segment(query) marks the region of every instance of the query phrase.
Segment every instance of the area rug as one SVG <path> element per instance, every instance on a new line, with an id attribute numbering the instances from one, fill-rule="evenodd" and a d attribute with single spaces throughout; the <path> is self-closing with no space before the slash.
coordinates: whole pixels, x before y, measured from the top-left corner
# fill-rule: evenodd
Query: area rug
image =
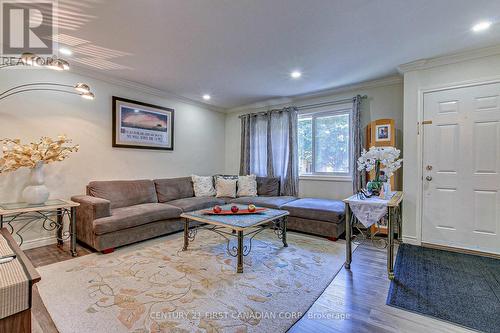
<path id="1" fill-rule="evenodd" d="M 244 258 L 244 274 L 235 273 L 236 259 L 226 255 L 226 244 L 220 236 L 208 231 L 199 231 L 194 242 L 190 243 L 188 252 L 181 251 L 184 236 L 180 233 L 121 248 L 112 254 L 102 255 L 98 253 L 38 268 L 42 278 L 37 285 L 42 299 L 60 333 L 134 332 L 285 332 L 303 315 L 325 289 L 343 265 L 345 258 L 345 241 L 334 242 L 319 238 L 289 232 L 287 249 L 270 229 L 261 233 L 254 239 L 250 255 Z"/>
<path id="2" fill-rule="evenodd" d="M 399 247 L 395 267 L 395 278 L 391 284 L 386 304 L 421 314 L 430 316 L 484 332 L 500 332 L 500 260 L 495 259 L 403 244 Z"/>

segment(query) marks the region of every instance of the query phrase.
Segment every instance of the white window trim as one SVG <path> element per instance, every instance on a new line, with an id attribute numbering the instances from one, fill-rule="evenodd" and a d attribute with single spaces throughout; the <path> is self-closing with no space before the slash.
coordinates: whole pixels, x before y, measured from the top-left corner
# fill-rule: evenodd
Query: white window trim
<path id="1" fill-rule="evenodd" d="M 308 174 L 303 174 L 299 176 L 299 180 L 314 181 L 322 181 L 343 182 L 352 182 L 352 177 L 351 175 L 347 176 L 336 176 L 328 175 Z"/>
<path id="2" fill-rule="evenodd" d="M 316 138 L 315 133 L 315 118 L 327 115 L 338 115 L 349 114 L 349 173 L 338 173 L 315 172 L 308 174 L 299 174 L 299 179 L 301 180 L 346 181 L 352 181 L 352 176 L 354 164 L 352 160 L 353 142 L 353 116 L 352 103 L 347 104 L 343 104 L 331 107 L 324 107 L 309 111 L 299 112 L 299 119 L 306 116 L 310 116 L 313 118 L 312 125 L 312 152 L 313 156 L 312 163 L 312 169 L 315 170 L 315 152 L 316 146 L 315 142 Z"/>

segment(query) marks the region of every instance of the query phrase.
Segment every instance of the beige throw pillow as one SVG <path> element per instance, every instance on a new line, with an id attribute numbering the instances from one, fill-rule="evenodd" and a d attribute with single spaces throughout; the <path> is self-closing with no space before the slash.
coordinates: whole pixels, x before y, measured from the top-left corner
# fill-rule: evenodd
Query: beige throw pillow
<path id="1" fill-rule="evenodd" d="M 217 177 L 219 178 L 216 178 L 216 197 L 226 197 L 235 198 L 236 196 L 236 190 L 237 180 L 235 179 L 226 179 L 221 177 Z"/>
<path id="2" fill-rule="evenodd" d="M 202 176 L 192 175 L 193 187 L 195 195 L 195 197 L 207 197 L 214 196 L 216 193 L 215 189 L 213 185 L 213 177 L 211 176 Z"/>
<path id="3" fill-rule="evenodd" d="M 237 196 L 240 197 L 253 197 L 257 196 L 257 188 L 256 175 L 251 175 L 247 176 L 239 176 L 238 179 L 238 184 Z"/>

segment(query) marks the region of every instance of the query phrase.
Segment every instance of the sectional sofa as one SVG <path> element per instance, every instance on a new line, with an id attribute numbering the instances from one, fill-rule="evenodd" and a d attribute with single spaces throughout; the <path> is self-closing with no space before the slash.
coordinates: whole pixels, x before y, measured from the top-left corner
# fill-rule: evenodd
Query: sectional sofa
<path id="1" fill-rule="evenodd" d="M 72 196 L 72 200 L 81 204 L 76 210 L 77 239 L 95 249 L 105 253 L 110 252 L 116 247 L 183 230 L 183 220 L 179 217 L 181 213 L 229 203 L 249 204 L 253 203 L 258 206 L 289 211 L 288 225 L 289 229 L 327 237 L 335 241 L 345 230 L 344 217 L 344 205 L 341 201 L 325 199 L 309 198 L 301 199 L 289 196 L 280 196 L 280 185 L 279 178 L 257 177 L 257 197 L 226 198 L 206 197 L 195 197 L 191 177 L 147 180 L 93 181 L 88 184 L 85 195 Z"/>

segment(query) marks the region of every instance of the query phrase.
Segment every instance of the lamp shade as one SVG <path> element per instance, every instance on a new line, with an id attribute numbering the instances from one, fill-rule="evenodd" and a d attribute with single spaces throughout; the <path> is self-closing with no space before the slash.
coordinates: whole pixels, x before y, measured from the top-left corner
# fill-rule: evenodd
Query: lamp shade
<path id="1" fill-rule="evenodd" d="M 35 54 L 27 52 L 25 52 L 19 58 L 24 65 L 32 66 L 36 66 L 39 65 L 37 61 L 41 58 Z"/>
<path id="2" fill-rule="evenodd" d="M 84 83 L 77 83 L 74 87 L 76 91 L 83 93 L 86 93 L 90 92 L 90 86 Z"/>
<path id="3" fill-rule="evenodd" d="M 91 92 L 88 92 L 81 94 L 81 97 L 85 99 L 93 100 L 95 97 L 95 95 Z"/>

